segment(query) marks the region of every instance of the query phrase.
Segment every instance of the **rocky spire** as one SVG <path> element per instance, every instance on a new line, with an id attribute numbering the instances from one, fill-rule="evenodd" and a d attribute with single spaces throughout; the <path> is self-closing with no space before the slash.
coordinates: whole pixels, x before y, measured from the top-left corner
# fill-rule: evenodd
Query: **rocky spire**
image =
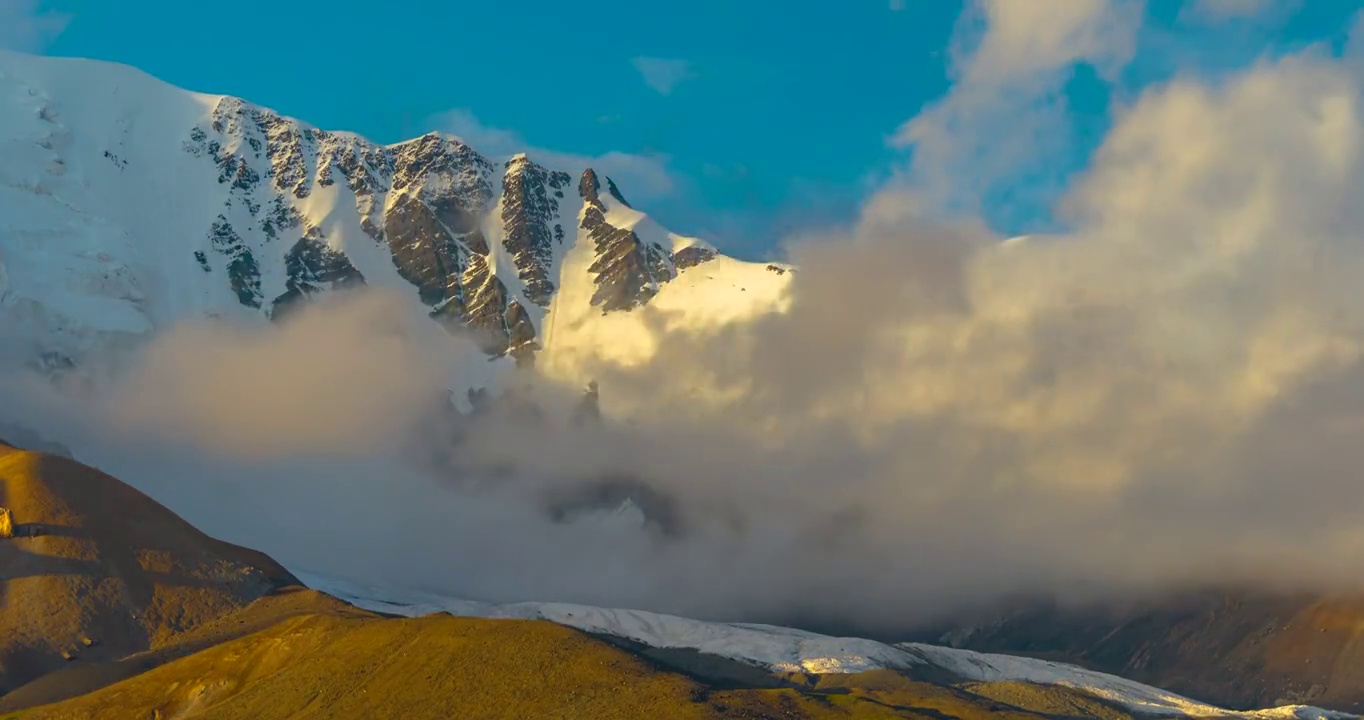
<path id="1" fill-rule="evenodd" d="M 601 416 L 599 404 L 599 387 L 596 380 L 591 380 L 585 388 L 584 394 L 575 411 L 572 422 L 576 426 L 580 426 L 586 423 L 597 425 L 601 424 Z"/>

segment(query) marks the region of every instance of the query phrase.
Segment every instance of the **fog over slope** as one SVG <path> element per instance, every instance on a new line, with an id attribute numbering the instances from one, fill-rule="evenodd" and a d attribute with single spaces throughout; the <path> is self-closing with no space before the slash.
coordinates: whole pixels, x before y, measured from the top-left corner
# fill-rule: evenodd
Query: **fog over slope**
<path id="1" fill-rule="evenodd" d="M 424 461 L 446 434 L 433 409 L 444 385 L 431 353 L 473 358 L 455 339 L 433 349 L 381 293 L 341 298 L 274 328 L 223 332 L 189 325 L 161 336 L 138 361 L 86 386 L 72 378 L 60 396 L 11 369 L 0 392 L 4 409 L 70 443 L 80 457 L 130 481 L 211 533 L 318 571 L 493 600 L 564 600 L 728 619 L 812 619 L 898 626 L 967 604 L 1034 592 L 1079 597 L 1225 581 L 1332 589 L 1364 572 L 1364 343 L 1364 80 L 1355 61 L 1315 47 L 1212 82 L 1191 75 L 1148 90 L 1122 110 L 1087 170 L 1070 184 L 1061 206 L 1071 231 L 1006 243 L 971 216 L 978 197 L 947 180 L 998 146 L 986 184 L 1017 166 L 1046 161 L 1014 136 L 1052 114 L 1054 90 L 1075 62 L 1121 67 L 1124 39 L 1137 31 L 1123 7 L 1095 1 L 1050 20 L 1039 5 L 983 3 L 980 27 L 967 27 L 955 91 L 904 128 L 916 163 L 867 201 L 856 224 L 839 233 L 792 239 L 790 284 L 765 310 L 703 329 L 672 321 L 666 307 L 641 306 L 611 331 L 637 351 L 623 356 L 603 343 L 570 343 L 573 332 L 595 333 L 591 319 L 553 331 L 533 390 L 551 422 L 495 414 L 465 432 L 454 453 L 460 472 L 433 473 Z M 619 517 L 565 524 L 549 521 L 542 498 L 590 479 L 627 472 L 676 504 L 678 527 L 663 535 Z M 600 427 L 567 423 L 583 380 L 598 380 L 606 422 Z"/>

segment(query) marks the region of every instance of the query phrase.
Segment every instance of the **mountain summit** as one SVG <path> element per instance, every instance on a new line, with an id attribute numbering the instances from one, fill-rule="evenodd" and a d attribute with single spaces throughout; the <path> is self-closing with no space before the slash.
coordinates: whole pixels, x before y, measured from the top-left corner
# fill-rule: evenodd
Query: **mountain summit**
<path id="1" fill-rule="evenodd" d="M 432 318 L 453 330 L 470 330 L 489 356 L 530 360 L 545 344 L 550 312 L 581 317 L 629 311 L 649 303 L 686 270 L 719 260 L 727 279 L 737 274 L 773 287 L 786 281 L 763 265 L 729 260 L 703 241 L 669 232 L 629 204 L 614 182 L 589 168 L 571 173 L 542 166 L 524 154 L 499 163 L 452 136 L 434 133 L 393 145 L 379 145 L 353 134 L 322 130 L 237 98 L 185 92 L 128 67 L 99 62 L 0 53 L 0 244 L 0 312 L 31 327 L 49 361 L 69 363 L 108 343 L 118 344 L 180 320 L 209 317 L 277 319 L 322 292 L 353 286 L 383 286 L 404 292 Z"/>

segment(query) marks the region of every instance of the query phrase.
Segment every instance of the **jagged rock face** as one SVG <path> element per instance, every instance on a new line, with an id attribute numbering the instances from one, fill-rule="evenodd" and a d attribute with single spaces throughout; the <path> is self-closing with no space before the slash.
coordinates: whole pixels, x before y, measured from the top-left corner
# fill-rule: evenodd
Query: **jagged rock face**
<path id="1" fill-rule="evenodd" d="M 504 228 L 505 245 L 520 271 L 519 276 L 526 284 L 528 300 L 547 308 L 555 290 L 553 261 L 569 240 L 569 234 L 559 220 L 561 203 L 567 204 L 564 190 L 571 185 L 571 176 L 562 172 L 551 172 L 519 155 L 508 163 L 503 185 L 501 216 Z"/>
<path id="2" fill-rule="evenodd" d="M 572 177 L 518 156 L 499 168 L 458 139 L 432 134 L 393 146 L 379 146 L 352 135 L 320 131 L 233 98 L 223 98 L 205 122 L 190 131 L 183 150 L 213 163 L 226 195 L 221 210 L 207 229 L 209 251 L 195 250 L 195 263 L 206 273 L 221 273 L 240 305 L 280 318 L 301 300 L 368 282 L 348 256 L 358 237 L 334 238 L 336 206 L 343 203 L 366 240 L 387 250 L 398 276 L 411 286 L 432 317 L 454 332 L 470 332 L 488 353 L 529 359 L 539 347 L 537 319 L 552 304 L 558 285 L 561 260 L 581 236 L 590 243 L 596 258 L 589 270 L 598 286 L 591 302 L 606 312 L 631 309 L 647 302 L 679 270 L 714 258 L 714 251 L 696 246 L 677 253 L 609 223 L 598 176 L 589 169 L 580 180 L 578 198 L 571 197 Z M 266 260 L 283 257 L 283 291 L 273 291 Z M 605 191 L 619 205 L 630 207 L 609 177 Z M 318 194 L 327 192 L 336 198 L 323 203 Z M 320 215 L 314 207 L 325 206 L 329 215 Z"/>
<path id="3" fill-rule="evenodd" d="M 679 250 L 672 257 L 673 263 L 679 271 L 691 267 L 707 262 L 715 258 L 717 254 L 715 250 L 700 245 Z"/>
<path id="4" fill-rule="evenodd" d="M 429 306 L 440 307 L 451 301 L 462 301 L 462 286 L 459 281 L 460 272 L 466 267 L 470 250 L 468 244 L 462 243 L 437 218 L 433 210 L 414 195 L 405 195 L 396 199 L 384 216 L 384 231 L 393 260 L 399 274 L 416 288 L 421 301 Z"/>
<path id="5" fill-rule="evenodd" d="M 327 290 L 336 290 L 365 285 L 364 276 L 353 266 L 345 255 L 332 249 L 316 238 L 305 237 L 299 240 L 285 256 L 285 267 L 289 277 L 286 283 L 288 291 L 273 300 L 271 316 L 272 320 L 280 320 L 300 302 Z"/>
<path id="6" fill-rule="evenodd" d="M 595 173 L 589 169 L 581 179 L 579 191 L 586 204 L 582 216 L 581 227 L 593 243 L 597 259 L 589 269 L 597 287 L 591 303 L 607 312 L 632 309 L 647 302 L 657 293 L 660 285 L 676 276 L 676 268 L 666 250 L 654 244 L 642 242 L 638 235 L 629 229 L 615 227 L 606 219 L 605 208 L 600 197 L 600 183 Z M 609 187 L 612 195 L 623 204 L 623 199 L 612 182 Z"/>
<path id="7" fill-rule="evenodd" d="M 213 248 L 227 260 L 226 269 L 230 286 L 242 305 L 254 308 L 261 308 L 261 281 L 259 268 L 251 251 L 245 244 L 224 215 L 219 215 L 218 219 L 211 225 L 209 236 Z M 211 271 L 211 266 L 207 264 L 202 255 L 196 255 L 196 260 L 203 261 L 205 269 Z"/>

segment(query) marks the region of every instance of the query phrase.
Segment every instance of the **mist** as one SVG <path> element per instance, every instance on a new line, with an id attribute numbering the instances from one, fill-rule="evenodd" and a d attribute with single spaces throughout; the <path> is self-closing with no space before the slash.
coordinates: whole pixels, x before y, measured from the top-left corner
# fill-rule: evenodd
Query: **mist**
<path id="1" fill-rule="evenodd" d="M 623 359 L 584 343 L 547 348 L 542 372 L 497 365 L 379 290 L 330 298 L 274 327 L 182 326 L 166 330 L 139 352 L 53 382 L 10 362 L 0 386 L 0 419 L 20 420 L 68 444 L 82 458 L 139 487 L 212 534 L 267 551 L 291 567 L 493 601 L 553 600 L 650 609 L 715 619 L 899 628 L 1019 596 L 1087 600 L 1222 585 L 1320 591 L 1357 589 L 1364 566 L 1364 202 L 1364 132 L 1358 67 L 1315 47 L 1215 81 L 1188 75 L 1149 89 L 1117 111 L 1112 131 L 1056 201 L 1066 232 L 1006 241 L 972 211 L 978 196 L 946 184 L 989 147 L 1003 116 L 1048 117 L 1057 75 L 1078 62 L 1120 65 L 1130 48 L 1128 13 L 1096 1 L 1064 32 L 1034 33 L 1037 17 L 986 12 L 983 32 L 962 50 L 959 88 L 906 127 L 918 159 L 866 201 L 853 227 L 790 241 L 786 258 L 797 267 L 781 301 L 755 316 L 708 324 L 684 323 L 653 305 L 634 310 L 648 353 Z M 601 511 L 566 521 L 552 511 L 565 498 L 604 496 L 666 506 L 666 523 Z M 462 389 L 504 386 L 538 410 L 469 412 Z M 602 422 L 574 423 L 584 381 L 600 383 Z M 1036 156 L 990 164 L 991 183 L 1013 166 L 1047 161 Z"/>

